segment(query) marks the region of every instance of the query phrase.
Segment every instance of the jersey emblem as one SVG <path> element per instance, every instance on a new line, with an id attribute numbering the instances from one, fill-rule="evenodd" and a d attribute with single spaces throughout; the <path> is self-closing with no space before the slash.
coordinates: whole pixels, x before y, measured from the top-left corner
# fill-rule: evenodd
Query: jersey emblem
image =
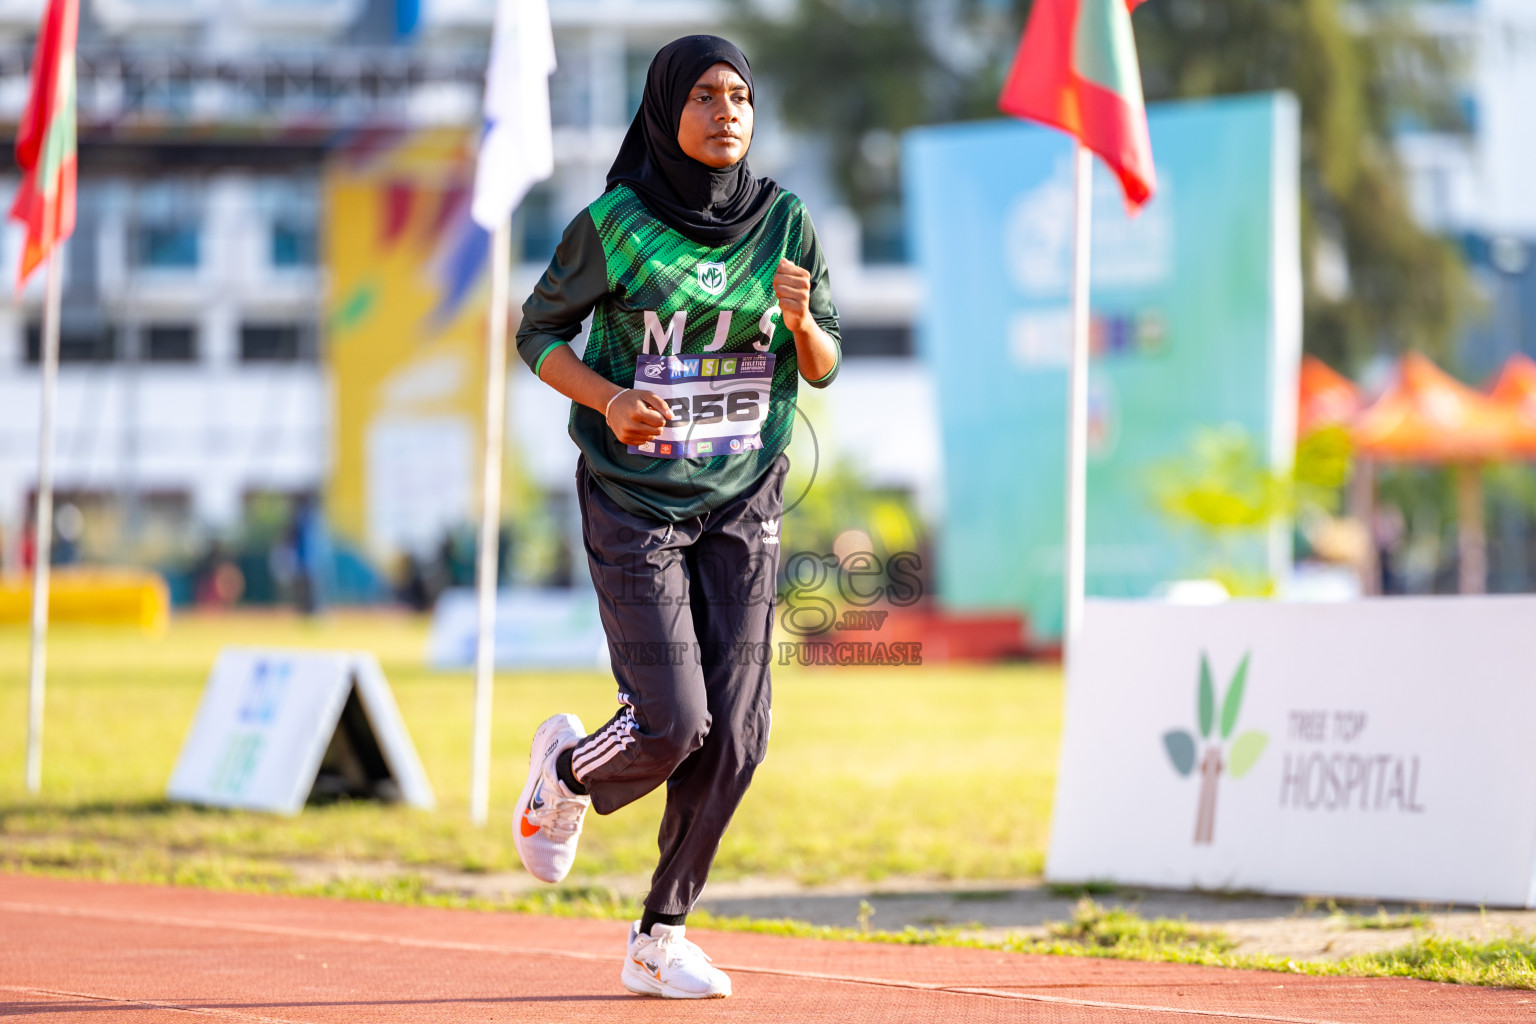
<path id="1" fill-rule="evenodd" d="M 696 272 L 699 285 L 709 296 L 718 296 L 725 291 L 728 283 L 725 264 L 716 262 L 698 264 Z"/>
<path id="2" fill-rule="evenodd" d="M 762 520 L 760 524 L 762 531 L 762 543 L 767 544 L 779 544 L 779 536 L 778 538 L 780 520 L 776 518 Z"/>

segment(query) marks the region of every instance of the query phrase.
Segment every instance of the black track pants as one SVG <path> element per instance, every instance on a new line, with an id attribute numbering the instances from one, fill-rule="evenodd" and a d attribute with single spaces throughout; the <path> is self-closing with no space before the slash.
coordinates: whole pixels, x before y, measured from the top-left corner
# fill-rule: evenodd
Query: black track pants
<path id="1" fill-rule="evenodd" d="M 667 782 L 667 802 L 659 833 L 660 857 L 645 908 L 659 914 L 688 913 L 701 892 L 721 838 L 766 751 L 770 722 L 770 662 L 783 484 L 789 461 L 783 455 L 753 488 L 722 507 L 673 525 L 638 516 L 621 508 L 593 481 L 583 461 L 578 464 L 577 483 L 585 542 L 622 707 L 606 725 L 581 741 L 571 758 L 575 775 L 589 790 L 595 811 L 606 815 Z"/>

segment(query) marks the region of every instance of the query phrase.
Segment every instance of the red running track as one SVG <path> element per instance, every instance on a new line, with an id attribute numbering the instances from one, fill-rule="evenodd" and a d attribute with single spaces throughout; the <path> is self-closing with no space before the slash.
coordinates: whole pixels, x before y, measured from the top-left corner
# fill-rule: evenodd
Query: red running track
<path id="1" fill-rule="evenodd" d="M 694 1004 L 629 996 L 618 983 L 627 926 L 618 923 L 0 875 L 0 1016 L 23 1015 L 34 1021 L 115 1024 L 190 1020 L 269 1022 L 597 1021 L 606 1024 L 685 1020 L 772 1022 L 856 1021 L 867 1024 L 921 1021 L 1157 1022 L 1161 1024 L 1220 1024 L 1224 1022 L 1536 1022 L 1536 993 L 1443 985 L 1400 979 L 1319 978 L 1187 966 L 717 933 L 692 934 L 733 977 L 735 997 Z"/>

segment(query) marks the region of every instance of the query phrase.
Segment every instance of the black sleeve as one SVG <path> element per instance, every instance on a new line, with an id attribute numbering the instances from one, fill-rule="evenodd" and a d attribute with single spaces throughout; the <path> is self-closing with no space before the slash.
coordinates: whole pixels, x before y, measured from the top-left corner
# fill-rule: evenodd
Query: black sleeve
<path id="1" fill-rule="evenodd" d="M 828 267 L 808 212 L 802 207 L 802 250 L 797 263 L 811 275 L 810 311 L 814 320 L 834 341 L 838 347 L 837 359 L 831 371 L 819 380 L 806 382 L 813 387 L 823 388 L 835 381 L 841 366 L 841 341 L 838 313 L 832 298 Z"/>
<path id="2" fill-rule="evenodd" d="M 516 338 L 518 354 L 536 375 L 545 357 L 558 346 L 569 342 L 579 334 L 582 323 L 602 297 L 609 292 L 605 254 L 589 212 L 585 209 L 567 226 L 546 273 L 522 307 L 522 319 Z"/>

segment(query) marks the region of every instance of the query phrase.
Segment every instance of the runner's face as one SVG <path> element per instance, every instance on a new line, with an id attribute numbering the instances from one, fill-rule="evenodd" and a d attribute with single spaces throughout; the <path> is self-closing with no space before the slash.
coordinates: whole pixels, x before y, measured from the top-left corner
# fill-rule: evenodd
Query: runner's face
<path id="1" fill-rule="evenodd" d="M 735 69 L 723 61 L 708 68 L 690 91 L 679 121 L 677 140 L 686 155 L 712 168 L 724 168 L 738 162 L 746 153 L 751 141 L 753 126 L 753 111 L 749 89 Z"/>

